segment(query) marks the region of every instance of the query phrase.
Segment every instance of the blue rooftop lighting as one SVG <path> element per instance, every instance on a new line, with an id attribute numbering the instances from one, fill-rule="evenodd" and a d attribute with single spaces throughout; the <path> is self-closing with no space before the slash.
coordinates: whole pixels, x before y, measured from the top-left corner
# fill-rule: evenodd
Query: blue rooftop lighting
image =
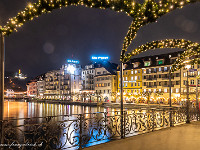
<path id="1" fill-rule="evenodd" d="M 108 60 L 110 58 L 107 56 L 92 56 L 91 59 L 94 60 Z"/>
<path id="2" fill-rule="evenodd" d="M 74 60 L 68 59 L 67 61 L 68 63 L 79 64 L 79 61 L 78 60 Z"/>

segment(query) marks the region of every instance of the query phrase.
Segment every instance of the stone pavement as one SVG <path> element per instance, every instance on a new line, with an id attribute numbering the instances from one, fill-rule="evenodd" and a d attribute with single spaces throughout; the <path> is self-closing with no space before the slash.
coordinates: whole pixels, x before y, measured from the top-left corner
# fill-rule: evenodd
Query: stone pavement
<path id="1" fill-rule="evenodd" d="M 117 140 L 102 144 L 97 145 L 90 147 L 84 149 L 87 150 L 200 150 L 200 122 L 191 122 L 193 123 L 181 125 L 174 127 L 163 129 L 156 131 L 130 137 L 125 139 Z"/>

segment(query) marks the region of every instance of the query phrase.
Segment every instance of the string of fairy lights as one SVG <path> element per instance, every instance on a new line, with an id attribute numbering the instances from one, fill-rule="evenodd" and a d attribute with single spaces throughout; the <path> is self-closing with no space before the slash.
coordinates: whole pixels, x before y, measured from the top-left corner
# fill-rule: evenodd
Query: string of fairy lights
<path id="1" fill-rule="evenodd" d="M 127 50 L 132 41 L 136 36 L 137 31 L 143 26 L 153 22 L 156 22 L 157 19 L 166 14 L 177 8 L 181 8 L 186 5 L 192 3 L 199 1 L 200 0 L 162 0 L 158 2 L 156 2 L 152 0 L 148 0 L 143 3 L 144 4 L 139 4 L 135 3 L 135 11 L 136 13 L 133 18 L 132 14 L 133 20 L 126 36 L 124 39 L 124 41 L 121 56 L 121 61 L 124 63 L 128 56 L 124 54 Z"/>
<path id="2" fill-rule="evenodd" d="M 125 60 L 126 62 L 130 60 L 132 56 L 134 56 L 151 49 L 152 50 L 158 49 L 171 48 L 177 48 L 186 50 L 177 58 L 177 59 L 172 66 L 172 67 L 170 71 L 173 72 L 178 70 L 183 66 L 185 65 L 184 61 L 189 58 L 193 56 L 198 56 L 200 53 L 200 46 L 198 43 L 182 39 L 168 39 L 164 40 L 161 40 L 155 41 L 148 43 L 145 44 L 140 46 L 132 51 L 132 52 L 127 54 L 126 60 Z"/>
<path id="3" fill-rule="evenodd" d="M 185 48 L 180 45 L 186 45 L 190 41 L 180 40 L 168 40 L 157 42 L 148 43 L 146 46 L 141 46 L 137 49 L 133 49 L 132 53 L 125 54 L 128 48 L 133 40 L 136 36 L 137 31 L 143 26 L 156 21 L 159 18 L 175 9 L 180 8 L 187 5 L 191 3 L 199 2 L 200 0 L 161 0 L 157 2 L 154 0 L 146 0 L 142 3 L 137 2 L 134 0 L 39 0 L 35 3 L 29 3 L 27 7 L 22 11 L 17 14 L 17 16 L 10 18 L 6 25 L 0 27 L 0 32 L 6 36 L 11 34 L 12 32 L 17 31 L 18 28 L 23 26 L 23 24 L 30 20 L 32 20 L 36 17 L 38 17 L 43 14 L 49 13 L 56 9 L 73 5 L 77 6 L 79 5 L 83 5 L 86 7 L 104 9 L 109 9 L 113 10 L 117 12 L 124 12 L 129 16 L 133 18 L 133 20 L 130 26 L 124 41 L 121 53 L 120 61 L 125 62 L 135 55 L 140 53 L 146 47 L 145 50 L 153 48 L 151 47 L 160 48 L 164 47 L 168 42 L 168 48 L 173 48 L 173 47 L 178 47 Z M 190 47 L 185 47 L 186 49 Z M 164 45 L 162 44 L 164 41 Z"/>

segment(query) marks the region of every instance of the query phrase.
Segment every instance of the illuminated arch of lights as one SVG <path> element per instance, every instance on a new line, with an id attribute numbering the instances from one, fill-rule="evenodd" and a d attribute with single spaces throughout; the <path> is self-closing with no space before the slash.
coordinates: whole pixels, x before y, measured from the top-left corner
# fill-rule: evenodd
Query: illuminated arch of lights
<path id="1" fill-rule="evenodd" d="M 175 9 L 180 8 L 188 4 L 200 1 L 200 0 L 161 0 L 157 2 L 154 0 L 145 0 L 143 3 L 139 3 L 134 0 L 40 0 L 35 3 L 29 3 L 27 7 L 22 11 L 18 13 L 15 17 L 9 19 L 9 20 L 5 26 L 0 26 L 0 30 L 4 35 L 8 35 L 15 31 L 25 23 L 30 20 L 32 20 L 36 17 L 38 17 L 43 14 L 49 13 L 56 9 L 73 5 L 77 6 L 78 5 L 83 5 L 87 7 L 94 8 L 105 9 L 109 9 L 113 10 L 117 12 L 124 12 L 129 16 L 133 18 L 133 20 L 130 26 L 127 34 L 124 41 L 121 53 L 120 61 L 125 62 L 129 57 L 135 55 L 126 55 L 125 53 L 132 41 L 136 36 L 137 31 L 143 26 L 156 21 L 160 17 L 170 12 Z"/>
<path id="2" fill-rule="evenodd" d="M 177 58 L 177 59 L 172 66 L 171 70 L 169 71 L 173 72 L 178 70 L 183 66 L 185 65 L 185 60 L 191 57 L 198 56 L 200 53 L 200 46 L 198 43 L 182 39 L 168 39 L 164 40 L 161 40 L 155 41 L 148 43 L 145 44 L 140 46 L 132 51 L 133 52 L 128 53 L 125 61 L 127 62 L 128 61 L 132 58 L 131 57 L 146 51 L 149 50 L 161 49 L 166 48 L 177 48 L 186 50 Z"/>

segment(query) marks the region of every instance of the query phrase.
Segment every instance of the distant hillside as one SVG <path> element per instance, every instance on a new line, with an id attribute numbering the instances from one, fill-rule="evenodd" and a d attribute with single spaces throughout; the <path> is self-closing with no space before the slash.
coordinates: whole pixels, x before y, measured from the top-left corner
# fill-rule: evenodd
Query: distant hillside
<path id="1" fill-rule="evenodd" d="M 5 90 L 8 89 L 12 89 L 16 92 L 22 91 L 26 91 L 26 83 L 27 83 L 29 79 L 22 80 L 15 78 L 14 78 L 8 77 L 10 78 L 5 78 Z"/>

